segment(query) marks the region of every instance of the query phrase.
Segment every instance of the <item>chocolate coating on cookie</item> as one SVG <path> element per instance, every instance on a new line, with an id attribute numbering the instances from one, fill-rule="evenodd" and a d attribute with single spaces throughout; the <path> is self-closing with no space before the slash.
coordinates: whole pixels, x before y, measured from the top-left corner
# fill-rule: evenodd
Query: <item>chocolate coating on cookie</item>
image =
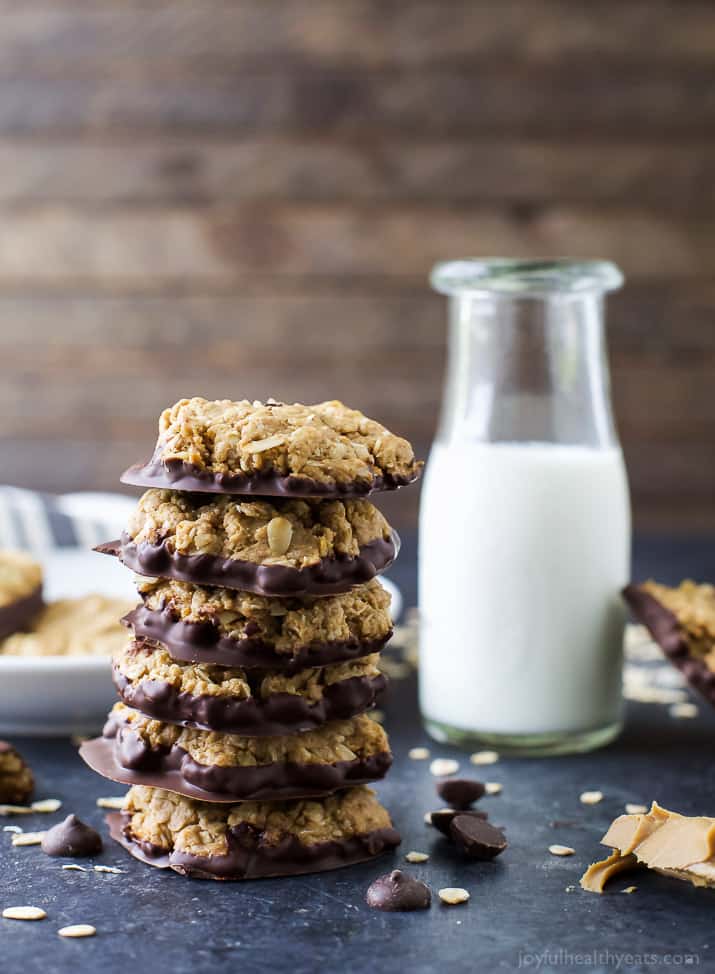
<path id="1" fill-rule="evenodd" d="M 410 444 L 373 420 L 335 400 L 312 405 L 224 400 L 212 401 L 198 397 L 181 400 L 161 413 L 159 435 L 151 462 L 129 468 L 122 477 L 123 482 L 143 486 L 225 494 L 250 494 L 258 496 L 333 497 L 363 496 L 376 490 L 389 490 L 411 482 L 420 475 L 422 464 L 416 461 Z"/>
<path id="2" fill-rule="evenodd" d="M 353 640 L 318 642 L 300 647 L 290 654 L 277 651 L 273 645 L 260 639 L 247 638 L 235 639 L 222 634 L 217 626 L 209 622 L 182 621 L 168 608 L 161 611 L 152 610 L 140 604 L 123 618 L 122 622 L 133 629 L 136 635 L 156 640 L 166 646 L 173 658 L 180 661 L 206 663 L 233 667 L 278 669 L 287 673 L 297 673 L 302 669 L 358 659 L 381 650 L 392 635 L 392 629 L 383 638 L 361 641 Z"/>
<path id="3" fill-rule="evenodd" d="M 709 668 L 705 660 L 697 657 L 691 651 L 687 631 L 675 614 L 653 595 L 638 585 L 629 585 L 623 591 L 623 596 L 636 618 L 647 627 L 653 638 L 663 651 L 667 659 L 680 670 L 691 686 L 699 692 L 711 705 L 715 707 L 715 672 Z"/>
<path id="4" fill-rule="evenodd" d="M 429 908 L 431 903 L 431 891 L 427 885 L 414 877 L 400 870 L 395 870 L 376 879 L 369 887 L 366 894 L 366 904 L 372 908 L 387 911 L 411 911 Z"/>
<path id="5" fill-rule="evenodd" d="M 364 497 L 379 491 L 392 491 L 415 482 L 420 477 L 421 467 L 417 466 L 412 474 L 401 476 L 388 474 L 374 477 L 370 482 L 322 483 L 314 479 L 290 474 L 283 475 L 270 471 L 250 475 L 240 474 L 210 473 L 184 461 L 170 460 L 166 461 L 154 460 L 146 463 L 132 465 L 120 477 L 121 482 L 128 485 L 150 488 L 158 488 L 207 493 L 299 498 L 308 497 L 343 498 Z"/>
<path id="6" fill-rule="evenodd" d="M 109 779 L 128 785 L 142 785 L 164 789 L 197 800 L 222 803 L 243 800 L 281 800 L 324 796 L 346 787 L 368 783 L 384 777 L 393 761 L 390 753 L 385 751 L 348 761 L 339 761 L 332 764 L 281 762 L 257 766 L 226 766 L 201 764 L 177 744 L 166 751 L 152 750 L 131 729 L 125 729 L 115 738 L 99 738 L 83 743 L 79 755 L 96 772 Z"/>
<path id="7" fill-rule="evenodd" d="M 173 578 L 199 585 L 213 585 L 239 589 L 265 596 L 333 595 L 348 591 L 352 586 L 367 582 L 388 568 L 397 556 L 399 549 L 399 537 L 394 530 L 390 539 L 378 538 L 362 546 L 358 556 L 323 558 L 315 564 L 298 569 L 288 565 L 262 564 L 206 554 L 180 554 L 168 546 L 166 540 L 154 545 L 144 541 L 137 545 L 124 533 L 120 539 L 95 547 L 96 551 L 118 557 L 120 561 L 137 574 Z"/>
<path id="8" fill-rule="evenodd" d="M 255 736 L 282 735 L 315 728 L 329 721 L 352 717 L 373 707 L 388 683 L 384 675 L 354 677 L 325 686 L 321 699 L 313 702 L 295 693 L 275 693 L 262 700 L 254 698 L 238 699 L 209 694 L 197 695 L 179 691 L 169 683 L 159 680 L 144 680 L 133 684 L 114 667 L 113 677 L 120 699 L 130 707 L 159 720 L 210 730 Z"/>
<path id="9" fill-rule="evenodd" d="M 135 838 L 128 826 L 127 817 L 118 812 L 106 816 L 111 837 L 135 858 L 149 865 L 163 869 L 169 868 L 189 878 L 229 881 L 300 875 L 334 870 L 367 861 L 393 850 L 402 840 L 395 828 L 387 827 L 344 839 L 305 846 L 294 838 L 287 838 L 274 846 L 261 845 L 248 830 L 237 830 L 230 841 L 230 850 L 227 855 L 207 857 L 166 850 Z"/>
<path id="10" fill-rule="evenodd" d="M 41 845 L 42 851 L 49 856 L 58 857 L 87 857 L 99 854 L 102 850 L 103 846 L 101 837 L 97 831 L 77 818 L 74 814 L 70 814 L 61 822 L 49 829 L 44 835 Z"/>
<path id="11" fill-rule="evenodd" d="M 268 802 L 246 802 L 230 805 L 219 805 L 191 800 L 159 789 L 134 787 L 127 794 L 122 815 L 109 818 L 113 837 L 143 861 L 199 878 L 238 879 L 298 874 L 336 868 L 371 858 L 395 847 L 401 840 L 392 826 L 389 815 L 369 789 L 362 787 L 349 789 L 319 800 Z"/>

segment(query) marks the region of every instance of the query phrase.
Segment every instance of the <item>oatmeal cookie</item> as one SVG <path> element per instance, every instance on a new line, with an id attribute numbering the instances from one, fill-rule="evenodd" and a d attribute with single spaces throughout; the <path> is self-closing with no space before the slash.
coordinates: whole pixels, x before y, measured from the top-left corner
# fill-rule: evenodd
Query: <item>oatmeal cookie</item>
<path id="1" fill-rule="evenodd" d="M 368 787 L 355 787 L 323 799 L 276 802 L 246 802 L 234 805 L 198 802 L 161 789 L 135 786 L 128 792 L 123 812 L 109 817 L 112 836 L 137 858 L 154 865 L 199 878 L 233 880 L 317 872 L 367 860 L 396 847 L 401 842 L 388 814 Z"/>
<path id="2" fill-rule="evenodd" d="M 272 496 L 359 496 L 378 490 L 391 490 L 416 480 L 423 465 L 416 461 L 410 444 L 378 423 L 335 400 L 311 405 L 220 400 L 183 399 L 161 413 L 158 440 L 151 462 L 132 467 L 121 477 L 124 483 L 147 487 L 169 487 L 180 490 Z"/>
<path id="3" fill-rule="evenodd" d="M 683 674 L 690 684 L 715 707 L 715 587 L 708 584 L 699 585 L 692 581 L 686 580 L 674 589 L 652 581 L 637 585 L 630 585 L 623 590 L 624 597 L 636 618 L 645 625 L 666 656 Z"/>
<path id="4" fill-rule="evenodd" d="M 345 593 L 328 597 L 270 598 L 232 589 L 198 586 L 171 579 L 150 579 L 137 582 L 143 603 L 131 611 L 123 620 L 137 636 L 151 638 L 165 645 L 174 659 L 186 662 L 198 662 L 250 668 L 274 668 L 289 672 L 358 658 L 380 651 L 392 634 L 392 624 L 389 612 L 390 596 L 376 579 Z"/>
<path id="5" fill-rule="evenodd" d="M 12 635 L 0 642 L 0 655 L 25 656 L 49 656 L 82 655 L 110 656 L 126 642 L 126 633 L 119 620 L 132 604 L 128 601 L 95 594 L 75 599 L 63 599 L 47 604 L 35 619 L 29 631 Z"/>
<path id="6" fill-rule="evenodd" d="M 42 608 L 42 569 L 40 564 L 24 552 L 7 550 L 1 550 L 0 555 L 0 639 L 12 633 L 26 629 L 32 622 Z"/>
<path id="7" fill-rule="evenodd" d="M 97 549 L 118 556 L 127 566 L 142 575 L 173 578 L 197 584 L 225 586 L 267 596 L 324 595 L 344 592 L 356 584 L 364 583 L 392 564 L 397 552 L 396 536 L 380 512 L 366 500 L 327 501 L 305 500 L 239 500 L 226 496 L 211 498 L 165 490 L 149 490 L 143 495 L 122 539 Z"/>
<path id="8" fill-rule="evenodd" d="M 229 733 L 268 736 L 288 734 L 317 727 L 330 720 L 350 718 L 373 706 L 387 681 L 378 668 L 379 655 L 375 654 L 357 660 L 302 670 L 294 674 L 269 670 L 249 670 L 204 664 L 183 664 L 175 662 L 163 645 L 148 640 L 132 640 L 114 656 L 113 676 L 121 699 L 129 706 L 159 720 Z"/>
<path id="9" fill-rule="evenodd" d="M 16 749 L 6 741 L 0 741 L 0 804 L 24 805 L 31 799 L 34 789 L 34 778 L 32 772 Z"/>
<path id="10" fill-rule="evenodd" d="M 275 737 L 247 737 L 188 728 L 155 720 L 118 703 L 112 711 L 101 738 L 83 744 L 79 754 L 98 773 L 126 784 L 142 784 L 158 787 L 200 800 L 217 802 L 256 799 L 271 800 L 326 795 L 346 786 L 366 783 L 383 777 L 392 763 L 386 734 L 379 724 L 364 715 L 348 720 L 330 722 L 313 731 Z"/>

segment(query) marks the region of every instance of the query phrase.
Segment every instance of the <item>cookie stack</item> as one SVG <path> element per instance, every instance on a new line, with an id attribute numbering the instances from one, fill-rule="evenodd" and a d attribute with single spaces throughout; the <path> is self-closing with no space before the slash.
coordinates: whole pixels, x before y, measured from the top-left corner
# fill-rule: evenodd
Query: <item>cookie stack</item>
<path id="1" fill-rule="evenodd" d="M 421 469 L 408 442 L 337 401 L 314 405 L 195 400 L 182 400 L 161 415 L 158 444 L 150 463 L 128 469 L 122 481 L 147 488 L 121 539 L 100 547 L 137 573 L 141 603 L 124 618 L 132 636 L 114 658 L 113 674 L 120 701 L 112 710 L 102 737 L 84 744 L 80 753 L 92 768 L 108 778 L 131 785 L 122 813 L 110 817 L 111 834 L 137 858 L 184 874 L 217 879 L 240 879 L 318 871 L 362 861 L 394 847 L 400 841 L 388 814 L 366 784 L 384 776 L 392 762 L 387 739 L 380 725 L 366 715 L 387 683 L 379 668 L 379 652 L 391 635 L 389 597 L 375 577 L 393 562 L 400 544 L 396 534 L 365 495 L 414 482 Z"/>

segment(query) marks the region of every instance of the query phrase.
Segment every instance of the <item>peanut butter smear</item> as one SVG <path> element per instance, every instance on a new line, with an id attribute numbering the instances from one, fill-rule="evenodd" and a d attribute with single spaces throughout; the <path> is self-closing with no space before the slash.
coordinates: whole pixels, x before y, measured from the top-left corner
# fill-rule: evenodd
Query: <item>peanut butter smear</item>
<path id="1" fill-rule="evenodd" d="M 688 881 L 697 886 L 715 886 L 715 818 L 703 817 L 688 817 L 666 810 L 654 802 L 647 814 L 626 814 L 615 819 L 600 842 L 615 850 L 607 859 L 591 864 L 580 880 L 582 888 L 594 892 L 602 893 L 607 882 L 617 873 L 641 865 L 667 875 Z"/>

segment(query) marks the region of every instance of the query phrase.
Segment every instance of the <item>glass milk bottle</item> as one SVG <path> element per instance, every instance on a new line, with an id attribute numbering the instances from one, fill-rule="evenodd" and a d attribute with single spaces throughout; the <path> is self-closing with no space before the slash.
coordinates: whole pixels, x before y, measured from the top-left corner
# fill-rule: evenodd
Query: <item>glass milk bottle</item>
<path id="1" fill-rule="evenodd" d="M 587 750 L 609 742 L 620 731 L 622 647 L 625 615 L 619 592 L 630 576 L 630 517 L 627 479 L 611 408 L 603 322 L 604 294 L 623 283 L 619 268 L 607 262 L 474 260 L 439 263 L 432 273 L 433 288 L 449 297 L 449 353 L 441 421 L 425 472 L 420 515 L 420 705 L 428 731 L 439 740 L 525 754 L 552 754 Z"/>

